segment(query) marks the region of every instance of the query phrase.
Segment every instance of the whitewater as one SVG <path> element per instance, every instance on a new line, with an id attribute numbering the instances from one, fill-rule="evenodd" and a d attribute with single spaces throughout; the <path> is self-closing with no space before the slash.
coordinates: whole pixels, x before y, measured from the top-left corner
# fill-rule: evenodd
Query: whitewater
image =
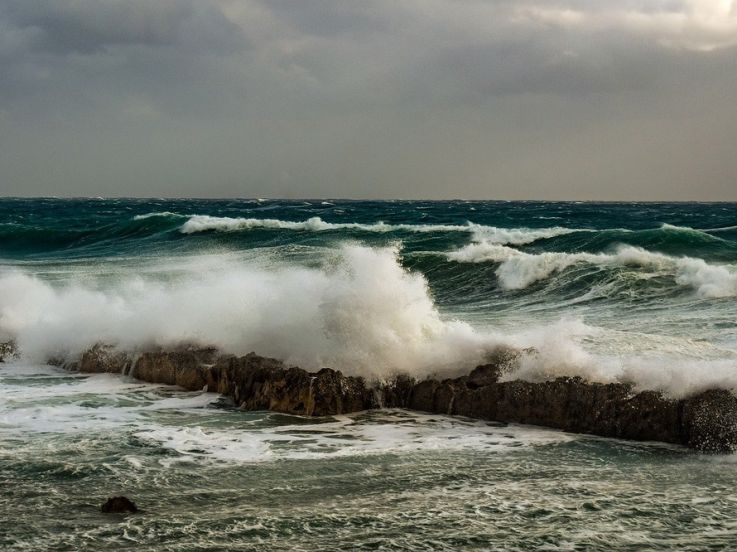
<path id="1" fill-rule="evenodd" d="M 420 542 L 429 549 L 486 548 L 595 547 L 607 544 L 652 548 L 687 548 L 692 542 L 673 517 L 689 518 L 701 541 L 717 547 L 734 544 L 737 534 L 724 511 L 736 499 L 733 456 L 709 459 L 666 445 L 624 443 L 521 426 L 509 426 L 390 410 L 318 420 L 235 410 L 215 394 L 182 392 L 113 375 L 80 376 L 46 364 L 51 358 L 73 358 L 100 342 L 131 352 L 185 345 L 210 346 L 241 356 L 251 351 L 311 370 L 330 367 L 377 382 L 405 373 L 414 377 L 456 377 L 483 363 L 499 346 L 524 351 L 503 378 L 543 381 L 566 375 L 604 383 L 622 382 L 677 398 L 713 387 L 737 389 L 737 204 L 687 204 L 270 200 L 4 199 L 0 201 L 0 342 L 13 340 L 19 355 L 0 366 L 0 450 L 1 512 L 14 512 L 15 525 L 0 527 L 0 546 L 9 549 L 91 549 L 142 546 L 151 550 L 223 549 L 225 533 L 256 549 L 409 548 Z M 134 493 L 149 513 L 111 525 L 99 521 L 97 498 L 116 492 Z M 323 541 L 314 526 L 328 527 L 336 542 Z M 50 505 L 49 499 L 61 496 L 72 508 Z M 525 535 L 515 531 L 520 522 L 532 529 Z"/>

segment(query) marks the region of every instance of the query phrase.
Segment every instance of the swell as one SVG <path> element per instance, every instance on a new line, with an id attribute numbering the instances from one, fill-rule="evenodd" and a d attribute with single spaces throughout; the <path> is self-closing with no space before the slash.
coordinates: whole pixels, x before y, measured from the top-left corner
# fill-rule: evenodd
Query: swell
<path id="1" fill-rule="evenodd" d="M 381 221 L 370 223 L 346 222 L 328 222 L 319 217 L 311 217 L 305 220 L 295 221 L 276 219 L 219 217 L 207 215 L 193 215 L 188 217 L 179 230 L 186 235 L 206 232 L 247 232 L 255 230 L 285 230 L 309 232 L 324 232 L 346 230 L 375 233 L 403 232 L 408 233 L 469 233 L 473 240 L 505 245 L 528 245 L 540 241 L 550 241 L 568 249 L 585 248 L 589 250 L 602 250 L 614 243 L 625 243 L 650 249 L 656 249 L 668 253 L 676 253 L 707 248 L 709 252 L 729 254 L 737 254 L 737 243 L 708 233 L 726 231 L 730 228 L 706 230 L 663 224 L 655 229 L 633 230 L 622 228 L 573 228 L 558 226 L 537 228 L 523 227 L 499 227 L 467 221 L 463 224 L 394 224 Z M 152 213 L 143 216 L 183 217 L 172 213 Z"/>
<path id="2" fill-rule="evenodd" d="M 726 239 L 725 234 L 720 234 L 717 229 L 703 230 L 664 224 L 659 227 L 639 230 L 619 229 L 604 229 L 586 233 L 572 233 L 555 241 L 555 250 L 567 252 L 605 252 L 615 246 L 622 244 L 671 255 L 690 255 L 715 261 L 737 261 L 737 241 Z M 476 239 L 477 243 L 484 239 Z"/>
<path id="3" fill-rule="evenodd" d="M 380 220 L 361 221 L 368 213 L 357 212 L 356 219 L 347 221 L 326 220 L 318 216 L 295 220 L 272 218 L 215 216 L 207 214 L 186 215 L 171 211 L 159 211 L 134 215 L 121 213 L 116 217 L 104 212 L 78 218 L 52 217 L 35 224 L 17 221 L 0 224 L 0 254 L 14 255 L 62 252 L 69 254 L 84 252 L 88 254 L 104 254 L 105 250 L 112 251 L 177 243 L 186 249 L 188 237 L 194 240 L 191 245 L 198 248 L 207 243 L 218 245 L 224 243 L 240 246 L 272 236 L 281 236 L 281 240 L 291 240 L 290 234 L 325 234 L 334 237 L 370 238 L 383 236 L 402 238 L 411 250 L 415 242 L 438 238 L 452 242 L 466 235 L 475 243 L 522 246 L 533 245 L 565 252 L 603 252 L 620 243 L 673 255 L 692 255 L 715 261 L 737 261 L 737 241 L 731 240 L 731 227 L 702 230 L 664 224 L 657 228 L 634 230 L 619 228 L 604 228 L 553 226 L 542 227 L 498 226 L 468 221 L 461 223 L 384 222 Z"/>
<path id="4" fill-rule="evenodd" d="M 104 254 L 124 248 L 136 248 L 140 243 L 163 238 L 166 233 L 174 230 L 179 226 L 175 221 L 162 217 L 150 218 L 125 218 L 111 223 L 103 220 L 97 221 L 93 218 L 88 222 L 72 222 L 62 219 L 40 224 L 6 223 L 0 224 L 0 254 L 19 255 L 56 252 L 72 253 L 76 251 L 85 250 L 92 254 L 98 253 L 101 249 Z"/>

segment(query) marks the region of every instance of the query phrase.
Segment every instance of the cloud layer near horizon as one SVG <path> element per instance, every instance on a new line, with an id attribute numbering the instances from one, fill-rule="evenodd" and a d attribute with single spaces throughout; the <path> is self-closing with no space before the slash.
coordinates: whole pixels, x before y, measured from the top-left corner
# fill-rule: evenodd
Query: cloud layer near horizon
<path id="1" fill-rule="evenodd" d="M 737 200 L 737 108 L 737 3 L 721 0 L 421 0 L 349 2 L 337 0 L 0 0 L 0 192 L 6 195 L 245 196 L 329 197 L 414 197 Z"/>

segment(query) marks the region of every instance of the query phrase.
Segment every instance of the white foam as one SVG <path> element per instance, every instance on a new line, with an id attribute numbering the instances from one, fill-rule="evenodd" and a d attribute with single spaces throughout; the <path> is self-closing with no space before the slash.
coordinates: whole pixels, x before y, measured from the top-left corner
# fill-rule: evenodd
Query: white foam
<path id="1" fill-rule="evenodd" d="M 678 285 L 689 286 L 701 297 L 708 298 L 731 297 L 737 295 L 737 267 L 730 265 L 711 264 L 701 259 L 686 257 L 675 257 L 631 246 L 620 246 L 612 253 L 578 253 L 546 252 L 534 254 L 486 241 L 479 241 L 465 246 L 459 250 L 448 253 L 448 258 L 458 262 L 500 262 L 496 272 L 500 284 L 504 289 L 513 290 L 523 289 L 577 264 L 590 264 L 600 266 L 614 266 L 633 267 L 647 271 L 654 275 L 672 275 Z"/>
<path id="2" fill-rule="evenodd" d="M 384 410 L 309 421 L 295 417 L 262 413 L 249 414 L 206 407 L 218 398 L 215 394 L 170 392 L 168 388 L 131 383 L 110 375 L 74 376 L 56 368 L 11 364 L 0 369 L 0 394 L 5 400 L 0 403 L 0 440 L 7 438 L 15 443 L 22 437 L 24 448 L 37 447 L 33 434 L 49 435 L 44 450 L 76 447 L 80 439 L 92 442 L 102 437 L 126 440 L 127 436 L 177 453 L 162 460 L 167 465 L 173 462 L 207 460 L 221 462 L 253 463 L 286 459 L 309 459 L 423 452 L 430 450 L 450 451 L 479 450 L 502 452 L 520 446 L 530 446 L 567 441 L 572 437 L 557 431 L 517 426 L 502 427 L 484 422 L 395 410 Z M 153 458 L 130 454 L 122 457 L 134 470 L 145 470 Z M 176 423 L 171 420 L 170 412 L 177 412 Z"/>
<path id="3" fill-rule="evenodd" d="M 197 427 L 157 427 L 137 432 L 135 437 L 177 452 L 186 458 L 197 461 L 204 459 L 247 463 L 289 459 L 313 459 L 423 452 L 430 450 L 441 451 L 480 450 L 500 452 L 522 446 L 530 446 L 569 441 L 573 437 L 557 431 L 518 426 L 496 427 L 483 422 L 467 421 L 437 415 L 433 416 L 395 411 L 382 411 L 368 415 L 353 415 L 337 417 L 335 421 L 240 430 L 236 429 L 205 429 Z"/>
<path id="4" fill-rule="evenodd" d="M 536 325 L 506 336 L 506 344 L 521 350 L 521 354 L 501 380 L 508 381 L 519 379 L 536 382 L 547 381 L 560 377 L 578 376 L 588 381 L 604 383 L 632 383 L 636 391 L 647 390 L 660 391 L 671 397 L 680 398 L 711 388 L 737 389 L 737 351 L 721 348 L 711 344 L 682 337 L 663 336 L 626 331 L 616 331 L 589 325 L 579 318 L 569 317 L 544 325 Z M 587 343 L 595 343 L 595 347 L 588 347 Z"/>
<path id="5" fill-rule="evenodd" d="M 521 357 L 518 367 L 503 376 L 505 381 L 520 379 L 530 381 L 547 381 L 563 376 L 579 376 L 588 381 L 604 383 L 633 383 L 635 391 L 652 390 L 663 392 L 666 396 L 677 398 L 689 396 L 708 389 L 719 388 L 737 391 L 737 374 L 734 357 L 719 360 L 686 358 L 661 352 L 656 356 L 620 354 L 609 356 L 591 354 L 569 341 L 565 346 L 551 346 L 543 340 L 544 347 Z M 553 338 L 551 333 L 546 339 Z"/>
<path id="6" fill-rule="evenodd" d="M 177 391 L 171 396 L 162 396 L 162 392 L 169 394 L 177 388 L 169 386 L 155 385 L 126 380 L 117 375 L 109 374 L 82 375 L 69 373 L 57 368 L 20 362 L 2 365 L 0 373 L 0 394 L 3 398 L 0 408 L 0 431 L 10 433 L 85 433 L 145 423 L 143 416 L 157 411 L 174 410 L 178 412 L 189 412 L 203 408 L 218 399 L 216 395 L 205 393 L 184 393 Z"/>
<path id="7" fill-rule="evenodd" d="M 708 232 L 713 233 L 727 231 L 737 230 L 737 226 L 732 225 L 734 226 L 732 226 L 713 228 L 703 230 L 704 232 Z"/>

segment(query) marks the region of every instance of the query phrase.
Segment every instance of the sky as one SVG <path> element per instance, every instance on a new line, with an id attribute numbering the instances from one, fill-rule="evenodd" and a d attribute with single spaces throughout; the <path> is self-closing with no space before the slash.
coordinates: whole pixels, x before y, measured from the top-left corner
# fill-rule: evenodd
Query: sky
<path id="1" fill-rule="evenodd" d="M 737 0 L 0 0 L 0 195 L 210 197 L 648 200 L 737 200 Z"/>

